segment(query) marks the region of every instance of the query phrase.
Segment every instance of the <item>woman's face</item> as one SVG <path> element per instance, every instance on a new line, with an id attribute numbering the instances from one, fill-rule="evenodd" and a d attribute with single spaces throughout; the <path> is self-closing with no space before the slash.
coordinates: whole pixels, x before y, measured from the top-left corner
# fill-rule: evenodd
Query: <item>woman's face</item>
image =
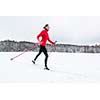
<path id="1" fill-rule="evenodd" d="M 49 26 L 48 26 L 46 28 L 49 32 Z"/>

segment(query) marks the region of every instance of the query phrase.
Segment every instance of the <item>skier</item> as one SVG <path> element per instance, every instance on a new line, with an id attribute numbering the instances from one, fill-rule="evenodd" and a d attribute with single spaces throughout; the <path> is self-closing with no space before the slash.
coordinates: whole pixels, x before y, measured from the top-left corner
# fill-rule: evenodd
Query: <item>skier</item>
<path id="1" fill-rule="evenodd" d="M 36 56 L 34 60 L 31 61 L 35 64 L 35 62 L 39 55 L 43 52 L 45 56 L 45 61 L 44 59 L 45 63 L 45 68 L 43 69 L 50 70 L 47 66 L 48 55 L 46 47 L 45 48 L 47 40 L 52 44 L 55 44 L 56 42 L 51 41 L 49 37 L 48 30 L 49 32 L 49 25 L 47 24 L 43 27 L 44 31 L 43 29 L 42 31 L 37 37 L 37 39 L 39 42 L 40 47 L 39 52 Z M 40 38 L 40 37 L 42 37 L 41 41 Z"/>

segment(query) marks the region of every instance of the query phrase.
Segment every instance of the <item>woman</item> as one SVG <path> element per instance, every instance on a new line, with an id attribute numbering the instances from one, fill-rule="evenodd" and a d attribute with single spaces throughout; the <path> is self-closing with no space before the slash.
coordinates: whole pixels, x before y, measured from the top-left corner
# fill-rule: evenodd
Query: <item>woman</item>
<path id="1" fill-rule="evenodd" d="M 37 39 L 39 42 L 40 47 L 39 52 L 36 56 L 34 60 L 35 61 L 31 61 L 35 64 L 35 62 L 39 55 L 43 52 L 45 56 L 45 68 L 44 69 L 50 70 L 47 66 L 48 55 L 46 47 L 45 48 L 47 40 L 52 44 L 55 44 L 55 42 L 51 41 L 49 37 L 48 30 L 49 32 L 49 25 L 47 23 L 43 28 L 45 29 L 43 30 L 42 31 L 37 37 Z M 40 37 L 42 37 L 42 40 L 40 40 Z"/>

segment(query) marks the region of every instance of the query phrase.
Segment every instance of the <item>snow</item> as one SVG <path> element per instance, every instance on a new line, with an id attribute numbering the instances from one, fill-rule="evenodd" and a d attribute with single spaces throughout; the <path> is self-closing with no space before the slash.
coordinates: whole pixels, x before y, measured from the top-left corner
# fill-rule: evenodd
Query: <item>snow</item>
<path id="1" fill-rule="evenodd" d="M 36 62 L 36 64 L 35 66 L 32 62 L 32 58 L 33 60 L 37 53 L 38 52 L 28 52 L 15 59 L 11 61 L 10 59 L 15 56 L 21 53 L 22 52 L 0 52 L 0 62 L 1 60 L 0 67 L 0 81 L 9 81 L 16 82 L 17 81 L 22 82 L 27 82 L 25 81 L 32 82 L 55 82 L 60 81 L 58 82 L 75 81 L 99 81 L 100 79 L 100 63 L 99 58 L 100 60 L 100 54 L 76 53 L 59 53 L 55 52 L 53 53 L 49 53 L 48 66 L 51 70 L 51 71 L 44 70 L 44 59 L 45 57 L 42 53 L 39 57 Z"/>

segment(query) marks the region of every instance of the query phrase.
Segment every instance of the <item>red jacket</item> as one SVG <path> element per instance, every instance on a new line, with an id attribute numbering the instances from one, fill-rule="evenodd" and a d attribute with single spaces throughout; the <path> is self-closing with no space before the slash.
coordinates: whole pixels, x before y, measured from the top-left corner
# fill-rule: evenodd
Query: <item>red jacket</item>
<path id="1" fill-rule="evenodd" d="M 40 39 L 38 38 L 42 37 L 41 43 L 40 44 L 41 46 L 45 46 L 48 39 L 48 41 L 52 44 L 56 44 L 50 40 L 47 30 L 43 30 L 37 37 L 38 41 L 40 41 Z"/>

